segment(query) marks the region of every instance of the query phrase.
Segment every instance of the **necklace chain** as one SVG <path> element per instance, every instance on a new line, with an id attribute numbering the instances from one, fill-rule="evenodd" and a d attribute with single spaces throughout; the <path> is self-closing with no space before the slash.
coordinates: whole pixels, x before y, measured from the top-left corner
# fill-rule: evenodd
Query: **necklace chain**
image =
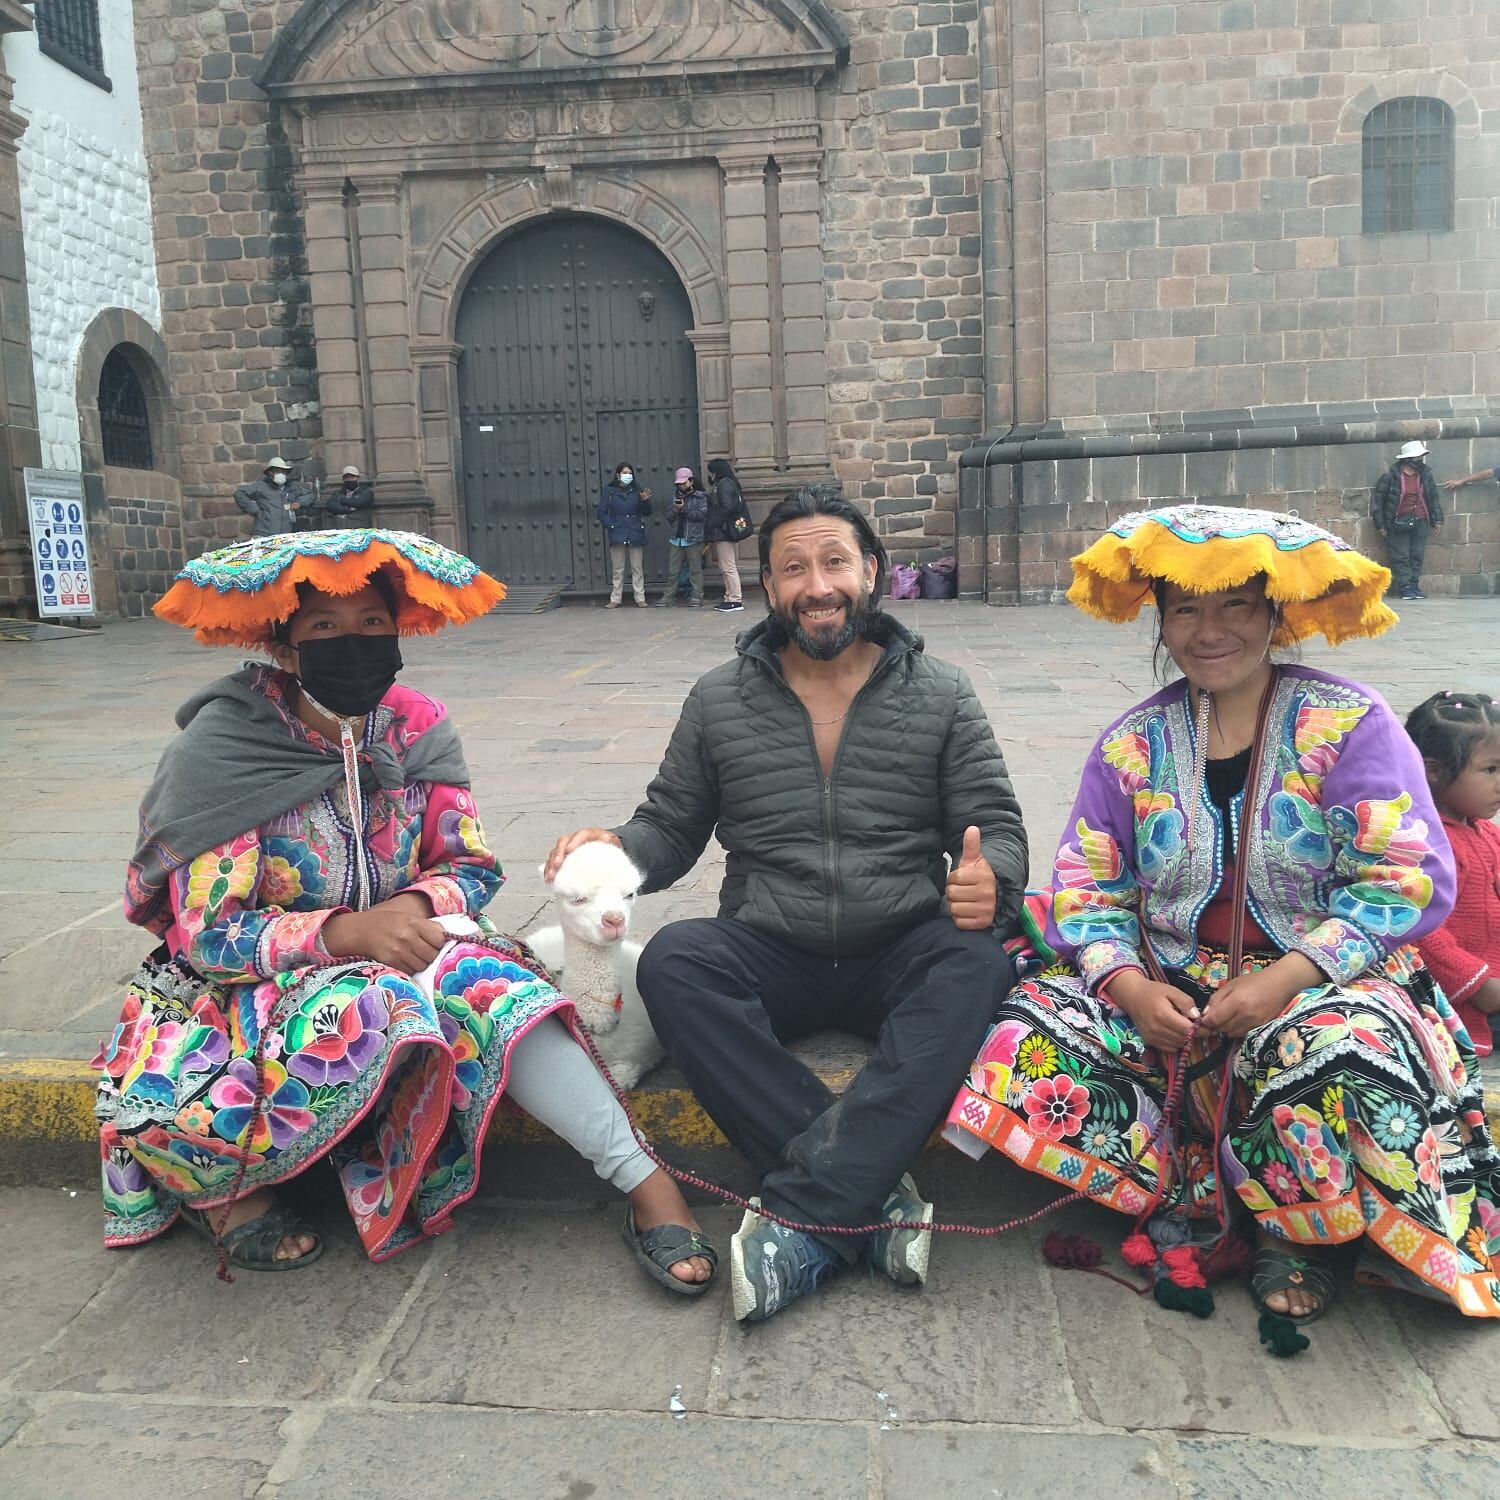
<path id="1" fill-rule="evenodd" d="M 821 721 L 810 721 L 814 727 L 827 727 L 840 722 L 847 718 L 849 710 L 847 708 L 844 713 L 832 719 Z"/>

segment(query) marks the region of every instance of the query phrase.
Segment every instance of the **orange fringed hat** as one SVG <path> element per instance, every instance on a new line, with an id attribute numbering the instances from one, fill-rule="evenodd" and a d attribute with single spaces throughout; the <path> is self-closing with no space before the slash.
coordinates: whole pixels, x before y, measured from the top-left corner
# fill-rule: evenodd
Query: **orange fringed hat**
<path id="1" fill-rule="evenodd" d="M 1392 579 L 1389 570 L 1350 547 L 1343 539 L 1293 515 L 1251 509 L 1185 504 L 1129 514 L 1112 525 L 1102 538 L 1071 560 L 1075 577 L 1066 597 L 1084 612 L 1118 624 L 1135 620 L 1143 604 L 1154 600 L 1153 584 L 1166 580 L 1194 593 L 1210 593 L 1239 586 L 1257 575 L 1264 575 L 1266 596 L 1282 609 L 1274 644 L 1287 645 L 1321 632 L 1332 646 L 1351 638 L 1377 636 L 1398 621 L 1382 598 Z"/>
<path id="2" fill-rule="evenodd" d="M 307 584 L 332 595 L 348 595 L 364 587 L 377 572 L 383 572 L 397 593 L 397 630 L 400 635 L 431 634 L 450 624 L 463 624 L 490 610 L 505 597 L 505 587 L 469 559 L 419 534 L 381 529 L 352 529 L 289 533 L 252 539 L 211 551 L 189 562 L 153 610 L 159 617 L 190 629 L 203 645 L 269 646 L 275 627 L 298 609 L 298 584 Z"/>

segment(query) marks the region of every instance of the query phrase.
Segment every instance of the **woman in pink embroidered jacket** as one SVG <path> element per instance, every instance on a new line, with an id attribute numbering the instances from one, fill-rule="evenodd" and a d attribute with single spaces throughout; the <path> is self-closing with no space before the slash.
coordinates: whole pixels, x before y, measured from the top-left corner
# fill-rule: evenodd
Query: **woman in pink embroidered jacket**
<path id="1" fill-rule="evenodd" d="M 482 914 L 504 877 L 483 836 L 459 739 L 441 704 L 394 681 L 402 665 L 396 632 L 403 606 L 391 575 L 376 571 L 364 587 L 334 594 L 300 584 L 294 610 L 266 643 L 277 665 L 251 665 L 215 683 L 187 704 L 142 809 L 142 838 L 127 878 L 126 915 L 164 940 L 131 983 L 118 1025 L 101 1050 L 99 1102 L 107 1245 L 130 1246 L 159 1235 L 181 1217 L 216 1240 L 234 1266 L 288 1270 L 316 1259 L 323 1241 L 278 1204 L 271 1189 L 328 1156 L 364 1249 L 376 1260 L 450 1227 L 454 1210 L 476 1192 L 486 1125 L 503 1094 L 554 1129 L 630 1199 L 635 1238 L 672 1243 L 653 1260 L 656 1279 L 691 1292 L 706 1286 L 713 1258 L 675 1187 L 641 1151 L 617 1102 L 579 1044 L 574 1009 L 521 946 L 499 935 Z M 335 548 L 354 555 L 373 533 L 342 532 L 267 539 L 267 545 Z"/>
<path id="2" fill-rule="evenodd" d="M 1156 1205 L 1151 1230 L 1159 1245 L 1209 1237 L 1236 1212 L 1253 1219 L 1258 1247 L 1251 1290 L 1264 1310 L 1306 1321 L 1325 1310 L 1333 1290 L 1322 1247 L 1366 1237 L 1360 1277 L 1451 1298 L 1467 1315 L 1500 1317 L 1500 1287 L 1490 1261 L 1500 1254 L 1500 1162 L 1486 1128 L 1480 1079 L 1470 1042 L 1412 945 L 1442 922 L 1453 902 L 1454 864 L 1417 755 L 1388 706 L 1372 689 L 1316 669 L 1273 664 L 1268 648 L 1282 619 L 1263 573 L 1234 587 L 1198 592 L 1157 579 L 1163 643 L 1184 675 L 1107 728 L 1089 755 L 1054 865 L 1047 942 L 1064 963 L 1013 990 L 950 1113 L 948 1137 L 973 1154 L 995 1145 L 1021 1165 L 1135 1216 Z M 1186 1099 L 1177 1128 L 1158 1138 L 1171 1068 L 1187 1066 Z M 1240 967 L 1230 973 L 1238 890 L 1243 890 Z M 1188 534 L 1207 531 L 1199 507 Z"/>

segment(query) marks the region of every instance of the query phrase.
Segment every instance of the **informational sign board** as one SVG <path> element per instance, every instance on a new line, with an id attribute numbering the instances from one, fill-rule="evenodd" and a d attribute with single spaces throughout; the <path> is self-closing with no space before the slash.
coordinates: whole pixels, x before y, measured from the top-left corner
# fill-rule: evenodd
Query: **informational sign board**
<path id="1" fill-rule="evenodd" d="M 87 539 L 82 474 L 26 467 L 24 477 L 28 520 L 40 617 L 94 615 L 95 595 Z"/>

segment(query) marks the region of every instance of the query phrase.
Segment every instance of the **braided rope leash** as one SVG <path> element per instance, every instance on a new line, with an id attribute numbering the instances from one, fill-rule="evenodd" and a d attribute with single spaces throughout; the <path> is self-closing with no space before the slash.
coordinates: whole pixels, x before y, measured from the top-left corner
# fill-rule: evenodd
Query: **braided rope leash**
<path id="1" fill-rule="evenodd" d="M 1033 1225 L 1078 1199 L 1098 1201 L 1096 1194 L 1086 1188 L 1075 1189 L 1032 1213 L 989 1225 L 975 1225 L 962 1222 L 887 1220 L 856 1226 L 815 1224 L 789 1219 L 703 1177 L 675 1167 L 657 1152 L 639 1128 L 626 1096 L 600 1054 L 592 1034 L 580 1026 L 579 1032 L 585 1048 L 622 1108 L 638 1145 L 655 1165 L 680 1184 L 694 1188 L 722 1202 L 793 1231 L 822 1236 L 865 1237 L 890 1230 L 909 1230 L 990 1238 Z M 1175 1068 L 1156 1131 L 1129 1163 L 1138 1166 L 1175 1124 L 1185 1091 L 1187 1067 Z M 1189 1047 L 1202 1022 L 1195 1022 L 1182 1047 Z"/>

